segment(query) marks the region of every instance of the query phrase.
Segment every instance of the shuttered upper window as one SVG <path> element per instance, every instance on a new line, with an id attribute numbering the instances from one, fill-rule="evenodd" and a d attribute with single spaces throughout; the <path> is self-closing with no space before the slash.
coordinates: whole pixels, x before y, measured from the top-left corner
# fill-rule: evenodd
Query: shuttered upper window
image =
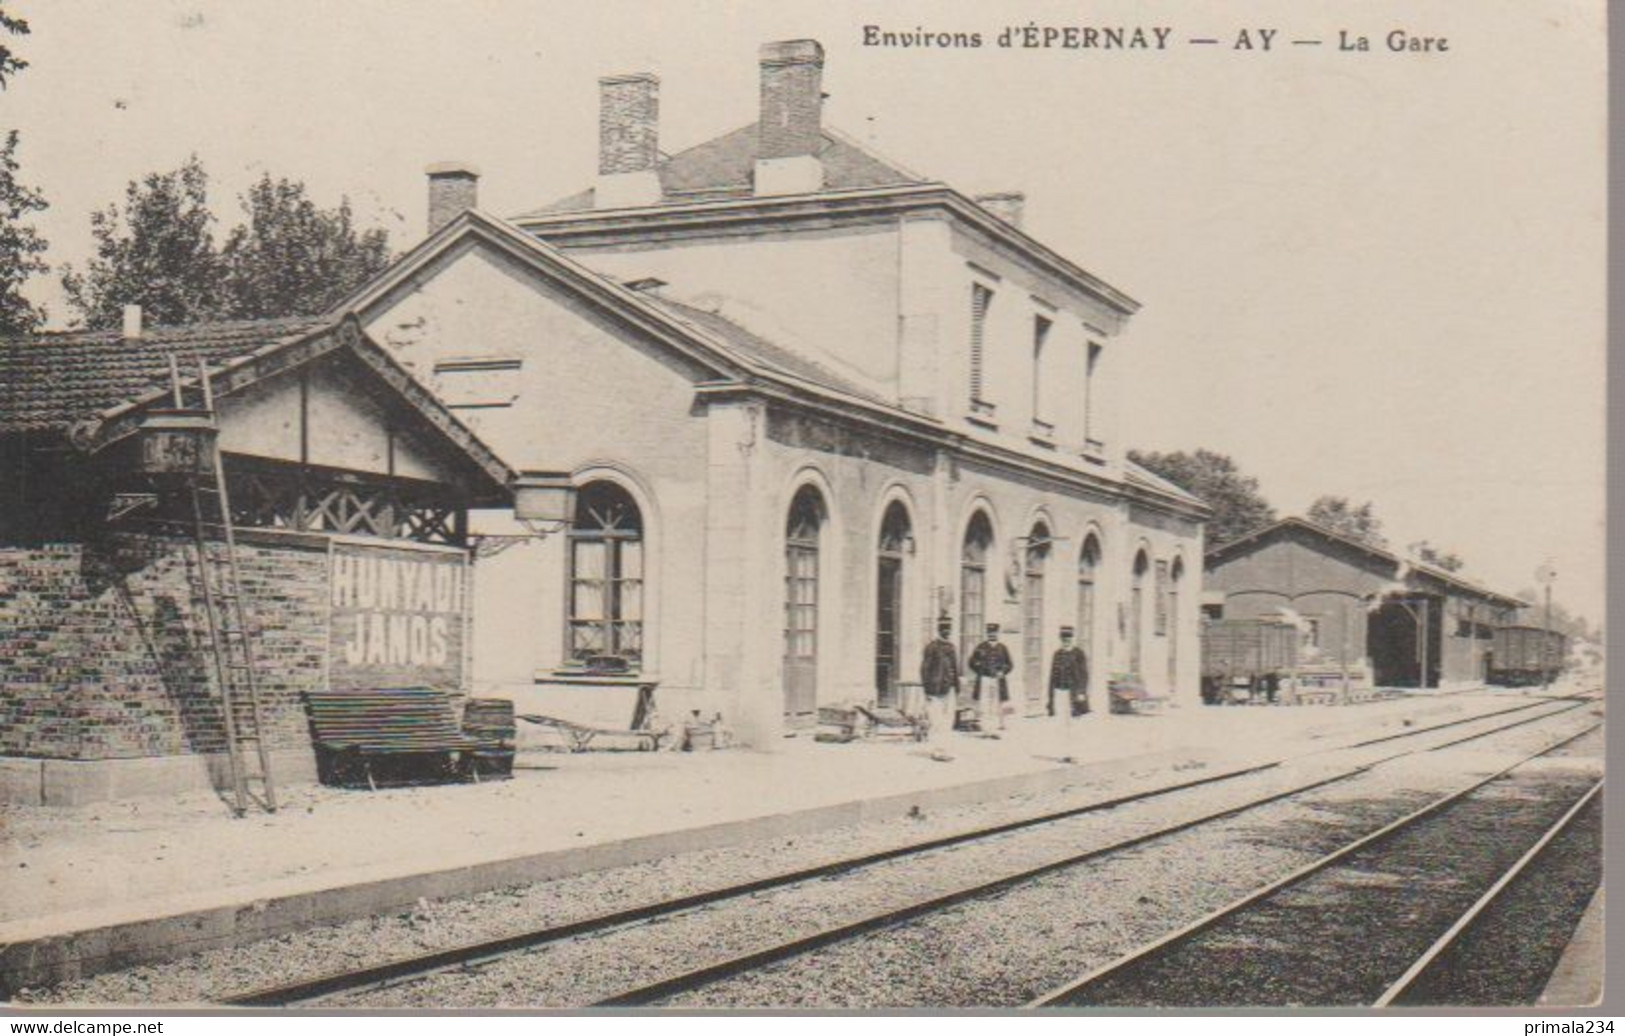
<path id="1" fill-rule="evenodd" d="M 993 296 L 992 290 L 980 284 L 973 284 L 971 294 L 970 390 L 972 403 L 984 402 L 984 376 L 986 323 Z"/>

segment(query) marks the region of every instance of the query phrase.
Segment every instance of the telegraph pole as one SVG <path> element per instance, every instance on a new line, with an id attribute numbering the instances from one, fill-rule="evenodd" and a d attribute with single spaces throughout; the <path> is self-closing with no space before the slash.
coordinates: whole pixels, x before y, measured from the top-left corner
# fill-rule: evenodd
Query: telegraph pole
<path id="1" fill-rule="evenodd" d="M 1551 587 L 1556 578 L 1555 564 L 1548 558 L 1536 572 L 1536 579 L 1544 586 L 1544 616 L 1540 658 L 1542 668 L 1543 690 L 1549 692 L 1552 678 L 1552 662 L 1550 655 L 1552 637 L 1551 612 Z"/>

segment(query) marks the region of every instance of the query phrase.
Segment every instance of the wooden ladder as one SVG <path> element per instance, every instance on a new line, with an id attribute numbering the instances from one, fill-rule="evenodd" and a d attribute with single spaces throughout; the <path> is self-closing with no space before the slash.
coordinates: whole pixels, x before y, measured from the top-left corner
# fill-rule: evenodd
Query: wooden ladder
<path id="1" fill-rule="evenodd" d="M 252 804 L 273 813 L 278 806 L 263 725 L 252 632 L 248 626 L 232 511 L 218 442 L 208 445 L 208 463 L 201 463 L 189 479 L 198 570 L 208 628 L 213 682 L 220 699 L 228 750 L 234 813 L 245 816 Z M 208 415 L 211 426 L 218 430 L 211 384 L 201 357 L 196 357 L 197 389 L 201 396 L 201 410 Z M 176 358 L 170 354 L 170 371 L 175 407 L 184 409 L 183 387 Z M 222 532 L 218 539 L 210 535 L 211 524 Z"/>

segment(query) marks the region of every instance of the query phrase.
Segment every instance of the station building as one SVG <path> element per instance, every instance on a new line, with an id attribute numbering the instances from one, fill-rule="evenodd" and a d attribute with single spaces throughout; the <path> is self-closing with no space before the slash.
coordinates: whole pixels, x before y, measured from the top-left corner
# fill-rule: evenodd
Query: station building
<path id="1" fill-rule="evenodd" d="M 506 221 L 478 211 L 476 171 L 454 164 L 429 170 L 430 237 L 347 303 L 367 331 L 516 468 L 560 471 L 577 493 L 572 527 L 479 561 L 473 674 L 481 694 L 507 696 L 545 712 L 549 696 L 616 684 L 656 683 L 662 715 L 719 712 L 747 743 L 762 746 L 814 723 L 820 703 L 895 699 L 899 683 L 913 680 L 937 615 L 948 615 L 967 655 L 988 621 L 1000 623 L 1015 660 L 1011 694 L 1026 711 L 1037 713 L 1059 627 L 1074 624 L 1093 661 L 1095 708 L 1111 674 L 1140 673 L 1152 694 L 1198 700 L 1198 596 L 1205 504 L 1126 459 L 1121 395 L 1123 332 L 1139 303 L 1041 242 L 1024 227 L 1019 194 L 974 198 L 905 170 L 822 123 L 823 51 L 814 41 L 788 41 L 761 48 L 759 115 L 736 131 L 667 156 L 660 146 L 658 80 L 644 73 L 601 80 L 599 173 L 589 189 Z M 485 531 L 505 530 L 496 514 L 474 518 Z"/>
<path id="2" fill-rule="evenodd" d="M 215 395 L 214 422 L 235 524 L 241 595 L 254 648 L 264 735 L 277 783 L 312 782 L 317 771 L 302 694 L 313 689 L 434 685 L 457 695 L 469 687 L 470 570 L 466 538 L 469 509 L 509 506 L 514 473 L 352 319 L 258 321 L 144 329 L 133 312 L 121 331 L 44 334 L 0 342 L 0 581 L 0 801 L 58 805 L 222 786 L 228 746 L 220 679 L 211 677 L 210 640 L 191 495 L 152 471 L 154 432 L 176 416 L 175 383 L 195 389 L 206 376 Z M 219 525 L 210 525 L 207 541 L 222 540 Z"/>
<path id="3" fill-rule="evenodd" d="M 1210 551 L 1205 558 L 1204 610 L 1211 619 L 1289 618 L 1300 626 L 1308 644 L 1328 665 L 1368 665 L 1375 686 L 1448 689 L 1485 683 L 1494 629 L 1513 623 L 1524 602 L 1490 590 L 1450 572 L 1410 560 L 1298 518 L 1287 518 Z"/>

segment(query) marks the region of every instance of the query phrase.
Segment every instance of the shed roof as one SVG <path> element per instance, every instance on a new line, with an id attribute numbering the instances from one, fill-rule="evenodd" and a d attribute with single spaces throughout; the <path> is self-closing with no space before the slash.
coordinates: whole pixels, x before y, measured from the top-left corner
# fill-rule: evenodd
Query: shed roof
<path id="1" fill-rule="evenodd" d="M 74 424 L 118 404 L 164 389 L 169 382 L 169 359 L 172 354 L 188 369 L 195 367 L 194 356 L 211 365 L 282 342 L 295 340 L 329 321 L 318 316 L 287 319 L 220 322 L 145 329 L 139 338 L 126 339 L 120 330 L 57 332 L 0 339 L 0 435 L 65 431 Z"/>
<path id="2" fill-rule="evenodd" d="M 34 435 L 61 438 L 90 453 L 133 432 L 144 409 L 166 404 L 170 391 L 170 357 L 174 355 L 185 383 L 195 384 L 200 360 L 216 396 L 225 396 L 255 382 L 326 355 L 346 350 L 422 419 L 418 426 L 429 439 L 447 446 L 467 470 L 478 474 L 474 495 L 480 500 L 500 500 L 510 489 L 515 473 L 467 426 L 386 351 L 366 336 L 352 316 L 216 322 L 144 330 L 140 337 L 126 338 L 118 331 L 88 331 L 41 334 L 0 339 L 0 438 Z"/>
<path id="3" fill-rule="evenodd" d="M 1396 579 L 1412 573 L 1446 585 L 1457 591 L 1511 606 L 1523 607 L 1527 602 L 1494 591 L 1474 581 L 1440 568 L 1400 556 L 1383 548 L 1346 536 L 1320 525 L 1298 517 L 1287 517 L 1208 551 L 1205 561 L 1208 568 L 1253 551 L 1285 535 L 1296 533 L 1363 554 L 1368 557 L 1393 567 Z"/>

